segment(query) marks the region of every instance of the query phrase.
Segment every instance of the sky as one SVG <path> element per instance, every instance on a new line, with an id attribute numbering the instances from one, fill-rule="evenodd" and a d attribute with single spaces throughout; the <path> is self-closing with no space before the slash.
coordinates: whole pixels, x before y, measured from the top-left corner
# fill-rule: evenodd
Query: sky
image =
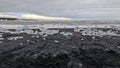
<path id="1" fill-rule="evenodd" d="M 120 19 L 120 0 L 0 0 L 0 11 L 1 13 L 5 12 L 22 13 L 32 13 L 40 15 L 56 17 L 63 17 L 77 19 Z"/>

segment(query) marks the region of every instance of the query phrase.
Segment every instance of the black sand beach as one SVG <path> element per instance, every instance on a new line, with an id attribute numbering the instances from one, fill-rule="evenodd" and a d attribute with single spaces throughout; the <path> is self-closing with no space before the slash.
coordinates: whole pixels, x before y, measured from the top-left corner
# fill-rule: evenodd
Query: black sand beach
<path id="1" fill-rule="evenodd" d="M 77 31 L 76 32 L 75 28 L 52 28 L 48 29 L 32 29 L 33 33 L 34 34 L 29 34 L 24 32 L 22 33 L 11 33 L 16 31 L 14 29 L 10 29 L 8 30 L 12 32 L 5 32 L 1 31 L 1 35 L 0 50 L 0 68 L 119 68 L 120 66 L 120 41 L 119 30 L 109 28 L 103 29 L 105 28 L 83 28 Z M 96 30 L 100 30 L 104 32 L 112 31 L 110 32 L 116 32 L 116 34 L 108 35 L 101 35 L 93 33 L 90 36 L 86 31 L 86 36 L 85 33 L 84 35 L 82 31 L 88 30 L 91 29 L 90 31 Z M 47 31 L 49 32 L 44 33 L 40 33 L 38 32 L 43 32 Z M 24 29 L 21 31 L 25 31 Z"/>

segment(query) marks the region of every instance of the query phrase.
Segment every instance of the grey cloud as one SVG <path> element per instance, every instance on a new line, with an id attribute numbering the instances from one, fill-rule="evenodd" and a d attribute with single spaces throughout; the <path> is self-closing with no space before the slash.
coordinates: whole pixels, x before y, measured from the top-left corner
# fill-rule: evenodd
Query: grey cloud
<path id="1" fill-rule="evenodd" d="M 120 15 L 120 0 L 0 0 L 0 12 L 23 12 L 34 13 L 42 15 L 55 16 L 65 17 L 76 18 L 96 18 L 96 17 L 100 18 L 104 17 L 102 18 L 118 18 L 120 17 L 119 13 Z"/>

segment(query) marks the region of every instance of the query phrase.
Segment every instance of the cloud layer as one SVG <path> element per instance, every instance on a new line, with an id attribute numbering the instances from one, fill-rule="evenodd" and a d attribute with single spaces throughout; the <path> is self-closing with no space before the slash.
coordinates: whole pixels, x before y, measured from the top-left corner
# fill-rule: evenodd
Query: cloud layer
<path id="1" fill-rule="evenodd" d="M 120 18 L 120 0 L 11 0 L 13 1 L 9 0 L 0 0 L 0 12 L 23 12 L 34 13 L 42 15 L 52 16 L 61 17 L 68 17 L 77 19 L 84 18 L 93 19 L 98 18 Z"/>

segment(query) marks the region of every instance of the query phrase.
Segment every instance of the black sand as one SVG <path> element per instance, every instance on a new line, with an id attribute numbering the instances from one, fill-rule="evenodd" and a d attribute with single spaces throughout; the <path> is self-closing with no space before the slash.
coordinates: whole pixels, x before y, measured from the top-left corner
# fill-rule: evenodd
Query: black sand
<path id="1" fill-rule="evenodd" d="M 2 42 L 4 43 L 0 43 L 0 68 L 120 68 L 120 37 L 118 36 L 105 36 L 101 37 L 95 36 L 85 36 L 78 32 L 74 32 L 72 28 L 70 29 L 58 29 L 60 33 L 61 31 L 66 32 L 73 32 L 73 35 L 64 36 L 59 33 L 54 33 L 56 34 L 45 36 L 47 37 L 42 37 L 42 35 L 34 34 L 29 34 L 23 33 L 19 34 L 3 33 L 3 37 L 4 39 Z M 18 36 L 22 36 L 23 38 L 24 39 L 13 40 L 9 40 L 6 38 L 12 37 L 16 37 Z M 101 29 L 104 30 L 106 29 Z"/>

